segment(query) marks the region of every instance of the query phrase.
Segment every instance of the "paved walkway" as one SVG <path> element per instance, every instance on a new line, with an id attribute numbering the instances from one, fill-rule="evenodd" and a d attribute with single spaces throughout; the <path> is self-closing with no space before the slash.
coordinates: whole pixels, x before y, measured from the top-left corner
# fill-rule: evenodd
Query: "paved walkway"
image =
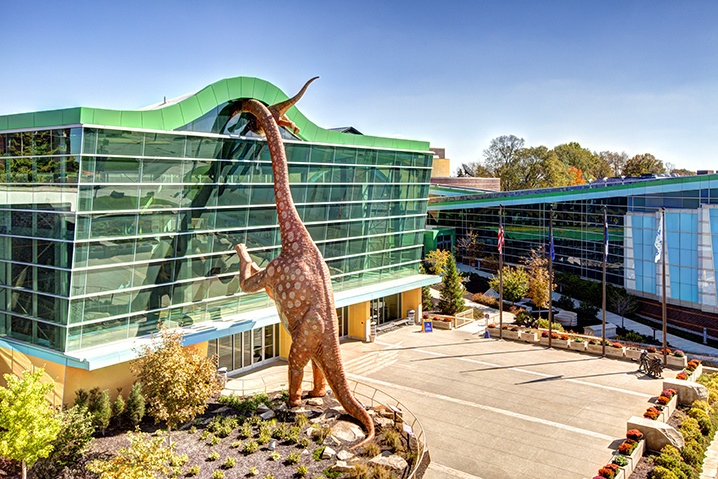
<path id="1" fill-rule="evenodd" d="M 347 342 L 341 346 L 345 367 L 350 378 L 377 388 L 398 399 L 419 418 L 426 432 L 432 460 L 425 477 L 429 479 L 541 479 L 593 477 L 598 469 L 610 459 L 611 452 L 625 435 L 627 419 L 633 415 L 640 415 L 662 388 L 662 382 L 637 373 L 635 363 L 592 356 L 564 350 L 550 350 L 530 344 L 482 338 L 463 328 L 452 331 L 436 330 L 432 333 L 422 333 L 419 326 L 405 326 L 378 336 L 376 343 Z M 281 362 L 228 382 L 228 388 L 237 390 L 264 382 L 286 385 L 286 363 Z M 673 377 L 677 371 L 667 369 L 664 376 Z M 312 378 L 308 367 L 305 378 Z"/>

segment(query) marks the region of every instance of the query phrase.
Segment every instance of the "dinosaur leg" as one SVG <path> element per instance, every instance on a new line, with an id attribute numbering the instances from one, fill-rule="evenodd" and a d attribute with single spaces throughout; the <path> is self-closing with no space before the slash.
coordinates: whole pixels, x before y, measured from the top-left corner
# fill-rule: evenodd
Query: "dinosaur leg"
<path id="1" fill-rule="evenodd" d="M 292 334 L 292 342 L 288 359 L 289 367 L 289 394 L 288 405 L 291 407 L 297 406 L 301 404 L 302 384 L 304 373 L 304 369 L 309 361 L 311 354 L 306 340 L 307 336 L 300 334 Z"/>
<path id="2" fill-rule="evenodd" d="M 308 394 L 312 397 L 322 397 L 326 396 L 326 379 L 322 370 L 316 361 L 317 360 L 312 359 L 313 384 L 314 384 L 313 390 Z"/>

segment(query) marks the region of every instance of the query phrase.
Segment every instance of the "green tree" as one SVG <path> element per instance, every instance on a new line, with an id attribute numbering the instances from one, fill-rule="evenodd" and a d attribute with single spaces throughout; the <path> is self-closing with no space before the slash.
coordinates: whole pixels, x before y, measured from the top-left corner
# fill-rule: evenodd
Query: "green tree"
<path id="1" fill-rule="evenodd" d="M 40 459 L 32 468 L 33 476 L 39 479 L 52 479 L 69 476 L 63 473 L 63 468 L 70 467 L 76 465 L 93 440 L 94 429 L 91 416 L 85 407 L 75 405 L 71 408 L 62 411 L 59 416 L 61 420 L 61 429 L 53 444 L 53 452 L 46 458 Z"/>
<path id="2" fill-rule="evenodd" d="M 459 312 L 464 311 L 465 307 L 464 295 L 464 288 L 453 255 L 449 254 L 444 274 L 442 278 L 442 289 L 438 306 L 440 311 L 444 314 L 449 315 L 453 315 Z"/>
<path id="3" fill-rule="evenodd" d="M 687 176 L 693 176 L 697 173 L 694 171 L 683 168 L 674 168 L 670 170 L 670 174 L 672 175 Z"/>
<path id="4" fill-rule="evenodd" d="M 141 383 L 135 382 L 130 393 L 126 406 L 127 417 L 132 426 L 136 426 L 143 420 L 145 413 L 145 400 L 142 391 Z"/>
<path id="5" fill-rule="evenodd" d="M 106 460 L 94 460 L 87 465 L 87 469 L 100 475 L 101 479 L 156 479 L 168 475 L 173 469 L 172 465 L 177 456 L 172 445 L 164 447 L 165 438 L 160 434 L 154 437 L 142 432 L 129 432 L 128 437 L 131 446 L 120 448 L 115 456 Z"/>
<path id="6" fill-rule="evenodd" d="M 38 459 L 46 457 L 52 452 L 53 444 L 61 429 L 61 423 L 51 405 L 46 399 L 46 395 L 54 389 L 54 383 L 40 383 L 44 371 L 42 368 L 32 372 L 26 370 L 20 378 L 12 374 L 4 374 L 8 387 L 0 387 L 0 455 L 21 462 L 23 479 L 27 478 L 27 467 L 36 463 Z"/>
<path id="7" fill-rule="evenodd" d="M 518 267 L 504 266 L 502 270 L 503 272 L 503 295 L 505 300 L 513 302 L 519 301 L 526 296 L 529 288 L 529 275 L 523 267 Z M 499 292 L 499 282 L 500 278 L 494 275 L 489 281 L 489 285 L 494 291 Z"/>
<path id="8" fill-rule="evenodd" d="M 553 150 L 549 150 L 546 146 L 539 146 L 537 147 L 530 147 L 522 149 L 519 155 L 521 160 L 516 165 L 519 171 L 518 175 L 520 179 L 516 189 L 546 188 L 569 185 L 569 177 L 567 172 L 568 166 L 561 161 Z"/>
<path id="9" fill-rule="evenodd" d="M 162 334 L 154 344 L 139 349 L 140 357 L 132 362 L 130 368 L 142 384 L 143 393 L 148 404 L 148 413 L 153 416 L 156 422 L 165 421 L 168 429 L 168 440 L 171 445 L 170 431 L 180 423 L 192 420 L 196 415 L 204 412 L 209 398 L 220 391 L 222 386 L 216 375 L 216 365 L 215 358 L 207 358 L 192 350 L 182 346 L 182 334 L 177 332 L 167 332 Z"/>
<path id="10" fill-rule="evenodd" d="M 501 179 L 501 188 L 505 191 L 518 189 L 522 178 L 522 172 L 520 167 L 521 161 L 521 152 L 524 146 L 524 139 L 511 135 L 506 135 L 492 139 L 489 148 L 483 151 L 484 161 L 484 165 L 493 177 L 497 177 Z"/>
<path id="11" fill-rule="evenodd" d="M 121 425 L 123 423 L 124 415 L 126 408 L 126 403 L 123 397 L 121 391 L 121 387 L 118 391 L 118 395 L 115 401 L 112 406 L 112 416 L 115 420 L 117 425 Z"/>
<path id="12" fill-rule="evenodd" d="M 430 286 L 423 286 L 422 289 L 422 311 L 433 311 L 434 307 L 433 302 L 433 298 L 430 290 Z M 425 268 L 420 263 L 419 270 L 419 274 L 426 274 Z M 421 321 L 421 318 L 417 318 L 417 321 Z"/>
<path id="13" fill-rule="evenodd" d="M 649 153 L 642 154 L 636 155 L 628 160 L 627 161 L 624 167 L 623 174 L 627 176 L 639 176 L 645 174 L 661 174 L 665 173 L 665 168 L 662 161 Z"/>
<path id="14" fill-rule="evenodd" d="M 89 391 L 88 410 L 92 417 L 93 426 L 104 435 L 105 431 L 109 424 L 112 416 L 112 408 L 109 394 L 109 390 L 101 391 L 99 387 L 96 387 Z"/>
<path id="15" fill-rule="evenodd" d="M 577 168 L 583 172 L 583 176 L 586 180 L 590 181 L 612 175 L 612 170 L 607 162 L 589 150 L 582 147 L 577 141 L 556 146 L 553 150 L 559 159 L 568 167 L 573 167 Z"/>
<path id="16" fill-rule="evenodd" d="M 493 177 L 492 172 L 481 163 L 477 162 L 471 162 L 469 163 L 462 163 L 460 167 L 457 169 L 456 174 L 457 177 L 475 177 L 484 178 Z"/>

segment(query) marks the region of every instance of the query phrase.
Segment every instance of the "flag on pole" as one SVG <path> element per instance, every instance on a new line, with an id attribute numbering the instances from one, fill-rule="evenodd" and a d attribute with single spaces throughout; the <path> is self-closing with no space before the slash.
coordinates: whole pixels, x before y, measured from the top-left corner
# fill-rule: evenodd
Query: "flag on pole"
<path id="1" fill-rule="evenodd" d="M 607 261 L 608 256 L 609 252 L 609 232 L 607 219 L 607 215 L 605 215 L 604 218 L 604 261 Z"/>
<path id="2" fill-rule="evenodd" d="M 656 250 L 655 257 L 655 263 L 657 263 L 661 260 L 663 247 L 663 230 L 664 226 L 663 221 L 663 214 L 661 214 L 654 243 L 654 246 Z"/>
<path id="3" fill-rule="evenodd" d="M 498 230 L 498 244 L 497 242 L 498 250 L 499 254 L 502 254 L 502 251 L 504 243 L 504 229 L 502 225 L 500 223 Z"/>
<path id="4" fill-rule="evenodd" d="M 552 229 L 552 225 L 550 223 L 549 228 L 549 252 L 551 260 L 554 261 L 555 259 L 555 254 L 554 241 Z"/>

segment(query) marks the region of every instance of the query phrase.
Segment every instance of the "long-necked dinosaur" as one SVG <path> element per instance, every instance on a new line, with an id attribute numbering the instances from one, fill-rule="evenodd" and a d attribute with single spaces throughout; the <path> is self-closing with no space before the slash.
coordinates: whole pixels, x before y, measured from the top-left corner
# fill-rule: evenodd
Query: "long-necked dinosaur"
<path id="1" fill-rule="evenodd" d="M 286 126 L 296 133 L 299 128 L 285 116 L 286 111 L 298 101 L 315 77 L 308 81 L 297 95 L 276 105 L 268 107 L 255 99 L 241 100 L 232 115 L 248 111 L 254 118 L 254 131 L 264 133 L 269 147 L 274 177 L 274 191 L 281 236 L 281 254 L 269 263 L 265 269 L 260 269 L 251 259 L 244 244 L 235 245 L 240 260 L 239 279 L 241 289 L 246 292 L 254 292 L 263 289 L 274 299 L 281 321 L 293 339 L 289 354 L 289 406 L 298 406 L 301 402 L 301 386 L 305 367 L 311 359 L 314 387 L 309 396 L 318 397 L 325 396 L 327 381 L 336 398 L 348 413 L 361 422 L 367 432 L 367 437 L 353 448 L 359 447 L 371 441 L 375 433 L 372 419 L 350 391 L 344 370 L 339 346 L 337 317 L 329 271 L 324 259 L 299 217 L 291 195 L 286 154 L 278 125 Z"/>

